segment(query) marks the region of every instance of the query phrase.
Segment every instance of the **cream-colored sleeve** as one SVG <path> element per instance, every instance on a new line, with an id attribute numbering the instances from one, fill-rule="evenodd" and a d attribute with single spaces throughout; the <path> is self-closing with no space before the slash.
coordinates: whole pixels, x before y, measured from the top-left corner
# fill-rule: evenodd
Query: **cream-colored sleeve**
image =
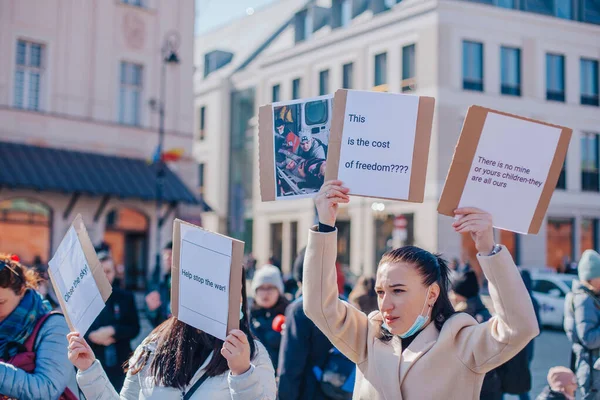
<path id="1" fill-rule="evenodd" d="M 507 248 L 503 246 L 499 252 L 492 256 L 484 256 L 478 255 L 478 260 L 489 283 L 489 291 L 494 307 L 496 315 L 484 324 L 456 327 L 455 340 L 456 355 L 468 368 L 477 373 L 485 373 L 499 366 L 512 358 L 540 333 L 536 317 L 529 294 Z M 453 323 L 451 318 L 447 323 Z"/>

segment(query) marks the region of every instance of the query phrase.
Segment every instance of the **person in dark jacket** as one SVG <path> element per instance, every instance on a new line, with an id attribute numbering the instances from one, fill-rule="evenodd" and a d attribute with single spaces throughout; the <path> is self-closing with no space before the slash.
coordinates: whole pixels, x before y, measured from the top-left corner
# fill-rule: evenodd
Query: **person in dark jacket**
<path id="1" fill-rule="evenodd" d="M 548 384 L 535 400 L 575 400 L 575 396 L 577 387 L 577 380 L 575 374 L 568 368 L 561 366 L 550 368 L 547 379 Z"/>
<path id="2" fill-rule="evenodd" d="M 171 314 L 170 302 L 171 282 L 172 248 L 172 242 L 169 242 L 162 251 L 162 275 L 160 279 L 146 296 L 146 316 L 155 328 L 156 327 L 169 318 Z"/>
<path id="3" fill-rule="evenodd" d="M 250 311 L 250 327 L 252 332 L 267 349 L 275 370 L 277 370 L 281 337 L 281 333 L 280 326 L 274 326 L 274 320 L 278 317 L 280 319 L 284 317 L 289 301 L 285 298 L 282 278 L 278 268 L 271 265 L 267 265 L 258 269 L 254 276 L 252 283 L 252 292 L 254 299 Z"/>
<path id="4" fill-rule="evenodd" d="M 483 303 L 479 294 L 479 286 L 476 274 L 472 270 L 465 272 L 455 272 L 452 276 L 450 298 L 456 310 L 465 312 L 475 318 L 479 323 L 483 323 L 487 321 L 491 318 L 491 314 Z M 502 399 L 501 381 L 497 371 L 494 369 L 486 374 L 482 386 L 480 397 L 481 400 L 498 400 Z"/>
<path id="5" fill-rule="evenodd" d="M 288 306 L 286 313 L 286 322 L 279 355 L 278 372 L 279 379 L 278 398 L 282 400 L 328 400 L 321 390 L 313 369 L 316 366 L 323 368 L 327 361 L 329 352 L 333 346 L 327 338 L 303 312 L 303 300 L 300 296 Z M 304 253 L 303 248 L 294 263 L 294 279 L 298 282 L 300 294 L 301 291 Z"/>
<path id="6" fill-rule="evenodd" d="M 130 342 L 140 333 L 140 323 L 133 293 L 113 286 L 111 297 L 107 300 L 106 305 L 89 329 L 89 333 L 85 337 L 98 360 L 103 366 L 110 381 L 118 392 L 122 388 L 125 377 L 123 365 L 131 356 L 132 350 Z M 104 247 L 97 250 L 98 257 L 109 282 L 113 285 L 115 276 L 115 267 L 108 248 Z"/>

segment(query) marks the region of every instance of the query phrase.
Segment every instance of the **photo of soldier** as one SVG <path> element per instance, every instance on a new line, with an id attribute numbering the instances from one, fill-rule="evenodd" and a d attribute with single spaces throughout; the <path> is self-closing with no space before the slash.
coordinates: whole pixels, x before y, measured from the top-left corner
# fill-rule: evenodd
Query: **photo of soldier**
<path id="1" fill-rule="evenodd" d="M 289 198 L 293 196 L 309 196 L 318 192 L 324 181 L 330 127 L 332 98 L 324 96 L 320 98 L 289 102 L 292 104 L 275 105 L 273 109 L 274 151 L 276 186 L 276 198 Z"/>

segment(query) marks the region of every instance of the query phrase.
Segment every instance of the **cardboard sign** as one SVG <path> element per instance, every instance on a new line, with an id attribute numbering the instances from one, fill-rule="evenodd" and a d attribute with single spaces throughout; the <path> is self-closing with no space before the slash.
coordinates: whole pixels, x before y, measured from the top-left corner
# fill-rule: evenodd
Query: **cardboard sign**
<path id="1" fill-rule="evenodd" d="M 333 116 L 326 175 L 325 180 L 340 179 L 353 195 L 417 202 L 423 202 L 430 140 L 435 100 L 430 97 L 422 97 L 410 95 L 348 90 L 339 90 L 335 93 Z"/>
<path id="2" fill-rule="evenodd" d="M 85 335 L 91 325 L 103 309 L 106 301 L 112 293 L 112 288 L 99 261 L 84 224 L 81 215 L 77 215 L 71 226 L 65 235 L 53 257 L 49 262 L 49 273 L 53 287 L 56 293 L 70 330 Z"/>
<path id="3" fill-rule="evenodd" d="M 228 332 L 239 327 L 242 280 L 242 266 L 244 242 L 211 232 L 178 219 L 174 220 L 171 298 L 172 314 L 181 321 L 225 341 Z"/>
<path id="4" fill-rule="evenodd" d="M 438 213 L 454 217 L 454 210 L 459 207 L 477 207 L 486 211 L 492 215 L 495 227 L 520 233 L 537 234 L 547 210 L 553 192 L 556 186 L 567 151 L 572 132 L 569 128 L 550 124 L 477 106 L 471 106 L 468 111 L 438 206 Z"/>
<path id="5" fill-rule="evenodd" d="M 269 201 L 313 197 L 324 183 L 332 115 L 332 94 L 314 98 L 275 103 L 260 107 L 259 112 L 259 174 L 262 201 Z"/>

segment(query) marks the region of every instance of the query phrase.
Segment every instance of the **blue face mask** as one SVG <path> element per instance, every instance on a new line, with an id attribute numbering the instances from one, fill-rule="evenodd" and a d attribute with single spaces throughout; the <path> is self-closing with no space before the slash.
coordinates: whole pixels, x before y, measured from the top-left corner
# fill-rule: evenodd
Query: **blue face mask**
<path id="1" fill-rule="evenodd" d="M 409 337 L 413 335 L 422 329 L 429 319 L 429 312 L 427 312 L 426 316 L 421 315 L 427 306 L 427 301 L 430 290 L 430 286 L 427 291 L 426 300 L 420 315 L 416 319 L 412 326 L 404 333 L 399 335 L 401 338 L 405 338 Z"/>

